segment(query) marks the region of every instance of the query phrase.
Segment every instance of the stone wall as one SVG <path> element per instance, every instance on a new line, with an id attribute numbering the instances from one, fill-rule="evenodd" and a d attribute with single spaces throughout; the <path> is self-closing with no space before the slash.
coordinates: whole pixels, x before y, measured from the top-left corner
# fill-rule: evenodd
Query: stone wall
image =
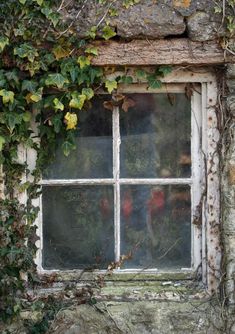
<path id="1" fill-rule="evenodd" d="M 118 37 L 126 39 L 147 39 L 153 39 L 164 38 L 170 36 L 186 36 L 193 41 L 205 41 L 215 39 L 224 34 L 224 29 L 221 23 L 222 17 L 214 12 L 215 2 L 211 0 L 141 0 L 137 5 L 131 6 L 127 10 L 122 6 L 123 0 L 117 0 L 113 6 L 118 10 L 118 16 L 111 17 L 107 16 L 109 18 L 110 24 L 116 31 Z M 105 20 L 103 20 L 104 15 L 111 4 L 109 3 L 102 8 L 98 1 L 88 1 L 84 7 L 83 2 L 71 1 L 67 0 L 69 4 L 63 11 L 64 19 L 70 21 L 75 21 L 76 25 L 76 32 L 79 36 L 84 37 L 91 26 L 97 26 L 101 29 L 104 24 Z"/>
<path id="2" fill-rule="evenodd" d="M 227 292 L 231 302 L 234 303 L 235 299 L 235 289 L 234 285 L 235 273 L 235 64 L 229 64 L 227 70 L 227 83 L 228 89 L 227 102 L 228 122 L 225 129 L 224 142 L 224 159 L 222 163 L 223 171 L 222 194 L 223 192 L 223 217 L 222 215 L 225 250 L 225 256 L 227 279 Z"/>

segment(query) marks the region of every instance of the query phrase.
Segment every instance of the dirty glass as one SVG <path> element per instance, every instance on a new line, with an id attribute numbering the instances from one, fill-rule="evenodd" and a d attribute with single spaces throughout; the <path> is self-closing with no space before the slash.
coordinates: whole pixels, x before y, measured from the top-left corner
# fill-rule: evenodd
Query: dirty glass
<path id="1" fill-rule="evenodd" d="M 75 148 L 67 158 L 61 149 L 62 141 L 58 141 L 58 145 L 55 156 L 55 160 L 44 170 L 43 177 L 46 179 L 65 179 L 88 178 L 108 178 L 112 177 L 112 113 L 103 107 L 103 103 L 108 97 L 97 96 L 93 101 L 91 110 L 85 111 L 80 111 L 78 115 L 78 129 L 76 133 Z"/>
<path id="2" fill-rule="evenodd" d="M 140 268 L 149 269 L 153 268 L 168 269 L 177 269 L 191 266 L 191 212 L 190 187 L 181 185 L 154 186 L 132 185 L 123 185 L 121 188 L 121 255 L 128 255 L 129 259 L 124 262 L 123 268 Z"/>
<path id="3" fill-rule="evenodd" d="M 113 186 L 90 186 L 58 186 L 54 187 L 44 186 L 42 193 L 43 221 L 43 269 L 71 269 L 75 268 L 82 269 L 105 269 L 111 261 L 114 261 L 114 241 Z"/>
<path id="4" fill-rule="evenodd" d="M 183 94 L 128 94 L 128 98 L 132 101 L 128 112 L 120 112 L 121 149 L 120 164 L 122 178 L 177 178 L 190 177 L 191 173 L 191 158 L 190 151 L 191 121 L 190 100 Z"/>

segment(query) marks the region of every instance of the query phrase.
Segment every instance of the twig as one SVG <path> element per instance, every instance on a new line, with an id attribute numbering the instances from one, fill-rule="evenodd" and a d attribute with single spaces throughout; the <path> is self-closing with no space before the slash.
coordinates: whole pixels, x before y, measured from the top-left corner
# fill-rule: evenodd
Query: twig
<path id="1" fill-rule="evenodd" d="M 85 6 L 88 1 L 89 0 L 85 0 L 82 6 L 78 12 L 77 13 L 75 17 L 69 25 L 64 31 L 59 34 L 58 38 L 59 38 L 69 30 L 77 19 L 81 13 Z"/>
<path id="2" fill-rule="evenodd" d="M 230 53 L 235 56 L 235 52 L 230 49 L 226 46 L 224 49 L 224 50 L 229 52 Z"/>
<path id="3" fill-rule="evenodd" d="M 59 7 L 58 6 L 57 12 L 59 12 L 63 7 L 65 0 L 62 0 Z"/>
<path id="4" fill-rule="evenodd" d="M 160 260 L 166 256 L 176 245 L 181 239 L 182 238 L 178 238 L 175 242 L 164 254 L 159 257 L 158 256 L 158 260 Z"/>
<path id="5" fill-rule="evenodd" d="M 108 7 L 107 11 L 105 13 L 96 26 L 96 28 L 98 28 L 104 20 L 105 18 L 108 14 L 110 8 L 115 1 L 116 0 L 113 0 Z"/>
<path id="6" fill-rule="evenodd" d="M 223 16 L 222 17 L 222 21 L 221 25 L 223 25 L 225 17 L 225 12 L 226 8 L 225 4 L 226 0 L 223 0 L 222 10 Z"/>

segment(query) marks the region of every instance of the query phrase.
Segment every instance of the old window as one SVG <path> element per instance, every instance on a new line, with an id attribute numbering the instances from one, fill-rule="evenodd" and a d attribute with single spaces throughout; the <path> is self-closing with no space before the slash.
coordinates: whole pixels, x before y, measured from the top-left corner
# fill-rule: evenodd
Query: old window
<path id="1" fill-rule="evenodd" d="M 37 260 L 40 270 L 105 269 L 112 262 L 119 262 L 125 254 L 125 260 L 117 271 L 122 272 L 155 272 L 170 271 L 195 272 L 200 268 L 204 282 L 208 282 L 210 271 L 206 265 L 206 260 L 209 256 L 214 266 L 218 265 L 219 258 L 210 245 L 217 237 L 210 234 L 209 221 L 218 219 L 216 208 L 218 197 L 216 192 L 217 182 L 215 172 L 215 162 L 205 178 L 205 160 L 215 156 L 213 145 L 215 130 L 215 117 L 214 108 L 216 92 L 213 76 L 202 73 L 184 72 L 183 76 L 179 71 L 165 79 L 163 87 L 157 90 L 147 89 L 147 84 L 141 83 L 119 87 L 118 93 L 124 95 L 126 106 L 117 103 L 112 112 L 104 108 L 104 102 L 112 98 L 106 95 L 97 95 L 92 108 L 89 112 L 81 112 L 79 116 L 80 128 L 77 134 L 77 148 L 67 159 L 58 148 L 55 161 L 45 169 L 42 180 L 41 213 L 39 218 L 40 250 Z M 209 205 L 209 201 L 213 201 L 213 209 Z M 212 171 L 214 177 L 208 180 Z"/>

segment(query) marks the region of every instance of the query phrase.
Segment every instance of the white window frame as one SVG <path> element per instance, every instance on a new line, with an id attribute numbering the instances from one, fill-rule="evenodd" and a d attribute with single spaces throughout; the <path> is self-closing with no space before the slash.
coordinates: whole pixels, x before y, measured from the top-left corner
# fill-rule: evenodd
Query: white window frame
<path id="1" fill-rule="evenodd" d="M 192 178 L 168 179 L 140 179 L 134 181 L 130 179 L 119 179 L 119 163 L 118 158 L 120 146 L 120 139 L 118 115 L 118 109 L 114 110 L 113 117 L 113 128 L 115 140 L 113 142 L 114 179 L 45 180 L 41 180 L 41 185 L 62 185 L 109 184 L 115 184 L 114 200 L 117 204 L 115 210 L 115 252 L 117 261 L 120 255 L 120 219 L 119 215 L 120 209 L 120 184 L 135 184 L 135 181 L 139 184 L 156 184 L 160 185 L 169 184 L 191 184 L 192 217 L 192 268 L 181 268 L 182 277 L 189 278 L 194 277 L 196 273 L 200 272 L 203 283 L 210 294 L 217 289 L 220 278 L 220 268 L 221 256 L 219 228 L 220 224 L 219 159 L 217 148 L 220 137 L 217 122 L 216 106 L 217 102 L 217 85 L 215 75 L 207 69 L 186 70 L 177 68 L 163 79 L 163 87 L 157 90 L 147 89 L 147 84 L 136 80 L 132 85 L 119 85 L 118 92 L 129 93 L 141 93 L 145 92 L 156 93 L 182 92 L 182 88 L 186 84 L 194 84 L 195 89 L 191 98 L 192 117 L 191 115 L 192 129 L 191 153 L 192 159 Z M 37 226 L 39 239 L 37 243 L 38 251 L 35 261 L 40 274 L 46 274 L 58 271 L 63 279 L 63 274 L 80 275 L 81 270 L 43 270 L 42 265 L 43 234 L 42 227 L 42 209 L 35 222 Z M 150 277 L 156 279 L 162 275 L 163 271 L 151 269 L 145 270 L 115 269 L 114 273 L 118 274 L 133 273 L 135 277 L 139 273 L 154 274 Z M 21 160 L 27 159 L 29 168 L 33 169 L 36 160 L 35 152 L 21 149 Z M 193 224 L 198 209 L 202 213 L 201 224 Z M 42 207 L 41 198 L 34 200 L 34 205 Z M 21 194 L 21 201 L 26 202 L 26 194 Z M 118 75 L 114 73 L 108 78 Z M 171 276 L 174 277 L 175 270 Z M 102 270 L 98 272 L 106 272 Z"/>

